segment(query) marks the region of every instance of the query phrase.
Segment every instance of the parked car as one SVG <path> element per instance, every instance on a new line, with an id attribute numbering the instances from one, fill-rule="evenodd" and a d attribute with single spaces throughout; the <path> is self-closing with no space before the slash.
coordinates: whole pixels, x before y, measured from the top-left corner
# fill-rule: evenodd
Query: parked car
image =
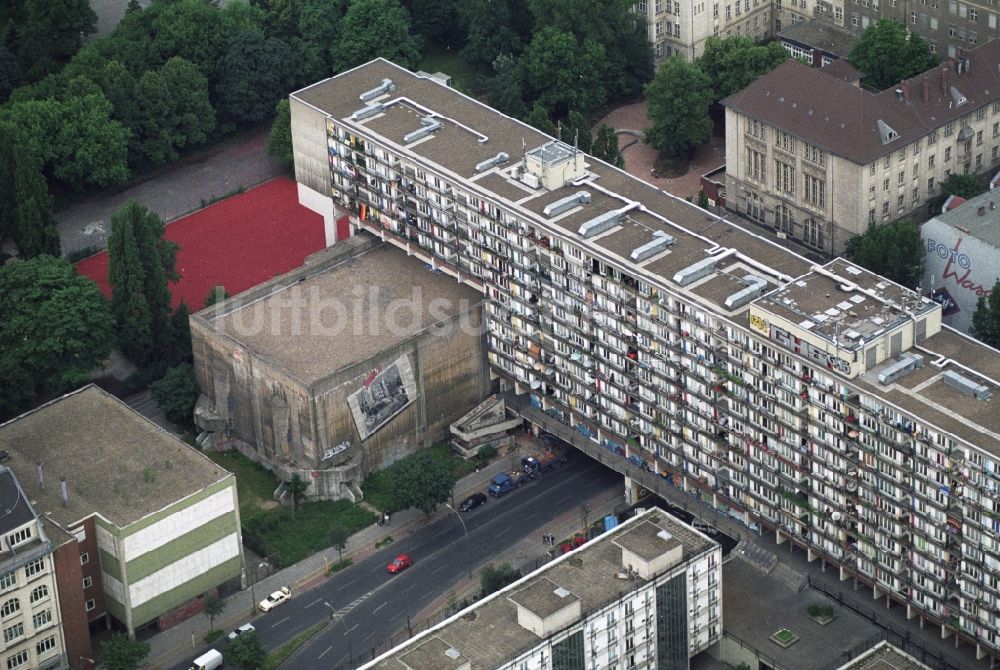
<path id="1" fill-rule="evenodd" d="M 468 512 L 486 503 L 487 497 L 484 493 L 478 492 L 469 496 L 460 503 L 458 510 L 462 512 Z"/>
<path id="2" fill-rule="evenodd" d="M 235 630 L 228 634 L 228 638 L 230 641 L 234 640 L 242 634 L 251 632 L 255 632 L 255 628 L 252 624 L 248 623 L 241 626 Z"/>
<path id="3" fill-rule="evenodd" d="M 412 565 L 412 560 L 409 554 L 405 553 L 401 553 L 391 562 L 387 566 L 387 571 L 392 574 L 398 573 Z"/>
<path id="4" fill-rule="evenodd" d="M 281 589 L 272 593 L 259 603 L 258 607 L 263 612 L 267 612 L 286 601 L 290 598 L 290 589 L 287 587 L 282 587 Z"/>

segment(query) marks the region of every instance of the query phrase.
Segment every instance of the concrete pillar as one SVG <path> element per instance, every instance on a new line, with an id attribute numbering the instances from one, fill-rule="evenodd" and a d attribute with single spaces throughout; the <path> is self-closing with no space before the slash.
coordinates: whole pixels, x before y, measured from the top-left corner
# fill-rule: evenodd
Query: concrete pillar
<path id="1" fill-rule="evenodd" d="M 807 562 L 811 563 L 819 557 L 814 551 L 811 547 L 807 549 Z"/>
<path id="2" fill-rule="evenodd" d="M 783 538 L 779 529 L 775 529 L 775 541 L 778 546 L 788 541 L 784 538 Z"/>
<path id="3" fill-rule="evenodd" d="M 845 581 L 851 577 L 844 566 L 839 566 L 839 581 Z"/>
<path id="4" fill-rule="evenodd" d="M 906 616 L 907 620 L 912 620 L 916 615 L 916 611 L 911 604 L 907 604 L 906 609 Z"/>
<path id="5" fill-rule="evenodd" d="M 922 616 L 920 616 L 919 621 L 920 628 L 922 631 L 925 627 L 925 625 L 926 619 Z"/>
<path id="6" fill-rule="evenodd" d="M 878 599 L 880 596 L 877 586 L 873 585 L 872 588 L 872 595 L 873 599 Z"/>
<path id="7" fill-rule="evenodd" d="M 940 627 L 940 636 L 942 640 L 947 639 L 952 633 L 943 623 Z"/>

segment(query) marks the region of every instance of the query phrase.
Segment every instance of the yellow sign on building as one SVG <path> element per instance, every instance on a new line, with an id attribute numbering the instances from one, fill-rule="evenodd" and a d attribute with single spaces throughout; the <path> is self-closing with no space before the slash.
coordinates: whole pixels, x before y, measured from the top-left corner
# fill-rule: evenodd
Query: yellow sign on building
<path id="1" fill-rule="evenodd" d="M 752 313 L 749 316 L 749 325 L 758 332 L 766 336 L 770 336 L 769 325 L 767 320 L 760 316 Z"/>

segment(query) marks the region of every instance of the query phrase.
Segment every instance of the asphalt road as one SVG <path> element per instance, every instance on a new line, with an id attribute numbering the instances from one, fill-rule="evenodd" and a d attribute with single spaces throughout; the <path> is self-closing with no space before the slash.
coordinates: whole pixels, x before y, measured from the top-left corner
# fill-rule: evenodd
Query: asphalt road
<path id="1" fill-rule="evenodd" d="M 283 668 L 310 670 L 346 666 L 352 658 L 357 663 L 371 659 L 372 650 L 406 625 L 408 617 L 414 616 L 435 599 L 468 577 L 468 564 L 462 524 L 450 514 L 337 574 L 318 587 L 296 595 L 278 608 L 252 620 L 264 648 L 271 650 L 322 620 L 332 618 L 332 622 L 297 653 Z M 473 579 L 478 579 L 477 565 L 488 563 L 492 557 L 507 550 L 531 534 L 538 534 L 541 554 L 541 533 L 554 519 L 599 494 L 621 486 L 621 476 L 582 455 L 574 455 L 569 464 L 498 499 L 490 498 L 485 505 L 461 516 L 468 530 Z M 387 573 L 385 565 L 401 551 L 412 555 L 414 566 L 394 576 Z M 175 670 L 188 670 L 188 662 L 174 666 Z M 224 652 L 225 641 L 214 646 Z"/>

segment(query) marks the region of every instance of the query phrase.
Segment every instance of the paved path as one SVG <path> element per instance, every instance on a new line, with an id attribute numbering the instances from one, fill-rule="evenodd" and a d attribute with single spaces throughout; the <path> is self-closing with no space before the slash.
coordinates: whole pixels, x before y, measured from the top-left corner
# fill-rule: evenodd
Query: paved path
<path id="1" fill-rule="evenodd" d="M 61 209 L 55 214 L 64 254 L 88 247 L 104 248 L 110 228 L 110 216 L 130 199 L 135 199 L 159 215 L 168 222 L 201 208 L 209 201 L 233 192 L 241 186 L 250 187 L 268 180 L 282 173 L 280 166 L 266 153 L 266 146 L 269 128 L 265 126 L 238 134 L 219 144 L 142 177 L 118 191 L 94 194 Z"/>

